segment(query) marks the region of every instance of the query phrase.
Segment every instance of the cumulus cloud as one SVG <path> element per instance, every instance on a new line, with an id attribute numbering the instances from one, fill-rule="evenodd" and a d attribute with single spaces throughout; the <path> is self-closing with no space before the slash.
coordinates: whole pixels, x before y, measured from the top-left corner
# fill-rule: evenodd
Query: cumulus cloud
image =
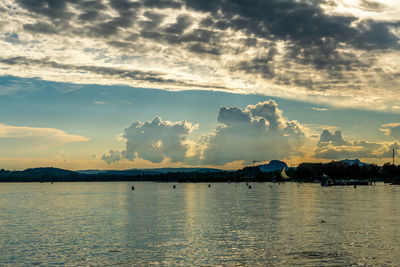
<path id="1" fill-rule="evenodd" d="M 0 75 L 12 75 L 73 82 L 122 83 L 141 87 L 183 89 L 210 89 L 260 93 L 295 98 L 305 98 L 346 106 L 362 105 L 369 108 L 388 108 L 400 105 L 395 101 L 399 84 L 400 36 L 400 5 L 394 1 L 383 5 L 371 0 L 356 1 L 350 7 L 347 1 L 332 0 L 328 1 L 260 0 L 245 2 L 218 0 L 211 1 L 173 0 L 132 1 L 124 0 L 113 1 L 39 0 L 6 0 L 0 7 L 3 16 L 0 20 L 3 34 L 0 34 Z"/>
<path id="2" fill-rule="evenodd" d="M 254 105 L 249 105 L 244 110 L 235 107 L 231 108 L 223 107 L 219 110 L 218 120 L 221 124 L 214 132 L 205 137 L 206 148 L 203 150 L 202 163 L 207 164 L 211 164 L 222 165 L 226 163 L 239 160 L 248 163 L 254 160 L 266 160 L 288 158 L 292 156 L 300 154 L 300 149 L 304 135 L 301 125 L 296 121 L 289 121 L 283 117 L 282 112 L 275 101 L 270 100 Z"/>
<path id="3" fill-rule="evenodd" d="M 13 126 L 2 124 L 0 122 L 0 138 L 40 138 L 52 141 L 60 142 L 64 143 L 77 142 L 84 142 L 89 141 L 89 138 L 82 136 L 77 135 L 69 134 L 64 131 L 59 129 L 49 128 L 30 127 L 24 126 Z"/>
<path id="4" fill-rule="evenodd" d="M 380 130 L 385 134 L 398 140 L 399 138 L 400 140 L 400 123 L 391 123 L 389 124 L 383 124 L 381 129 Z"/>
<path id="5" fill-rule="evenodd" d="M 325 130 L 320 134 L 320 139 L 314 152 L 314 157 L 318 159 L 330 159 L 334 160 L 348 158 L 387 158 L 391 157 L 391 153 L 392 149 L 398 149 L 397 143 L 391 144 L 383 142 L 378 143 L 374 142 L 354 140 L 347 140 L 343 138 L 341 131 L 336 131 L 332 134 L 329 130 Z"/>
<path id="6" fill-rule="evenodd" d="M 301 154 L 300 149 L 305 137 L 302 125 L 295 121 L 290 121 L 285 118 L 275 101 L 271 100 L 248 106 L 244 110 L 237 107 L 220 107 L 217 119 L 220 124 L 213 132 L 202 136 L 197 142 L 191 140 L 190 134 L 197 126 L 185 121 L 177 122 L 164 121 L 158 117 L 144 123 L 137 121 L 123 131 L 122 138 L 125 142 L 125 149 L 121 152 L 111 152 L 107 155 L 103 155 L 103 160 L 109 163 L 122 158 L 132 160 L 139 158 L 158 163 L 168 159 L 172 162 L 178 162 L 197 165 L 222 165 L 235 161 L 241 161 L 248 163 L 254 160 L 266 160 L 287 158 Z"/>
<path id="7" fill-rule="evenodd" d="M 111 150 L 107 153 L 109 154 L 103 154 L 101 158 L 104 161 L 108 164 L 110 164 L 118 161 L 121 160 L 121 153 L 118 151 Z M 93 156 L 95 156 L 94 154 Z"/>
<path id="8" fill-rule="evenodd" d="M 135 122 L 124 130 L 122 137 L 126 143 L 126 148 L 122 153 L 123 157 L 129 160 L 133 160 L 137 158 L 141 158 L 155 163 L 159 163 L 168 158 L 172 162 L 181 162 L 185 161 L 188 151 L 190 147 L 187 143 L 187 138 L 190 132 L 196 128 L 197 126 L 185 121 L 178 122 L 164 121 L 161 118 L 157 117 L 152 120 L 144 123 L 140 122 Z"/>

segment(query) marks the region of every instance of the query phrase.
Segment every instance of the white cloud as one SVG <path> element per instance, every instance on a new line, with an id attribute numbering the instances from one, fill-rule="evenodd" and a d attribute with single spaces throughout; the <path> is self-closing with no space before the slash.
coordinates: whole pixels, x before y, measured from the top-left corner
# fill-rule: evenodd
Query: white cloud
<path id="1" fill-rule="evenodd" d="M 217 120 L 221 123 L 212 133 L 203 135 L 197 143 L 190 139 L 190 133 L 198 126 L 184 121 L 178 122 L 164 121 L 158 117 L 145 123 L 137 122 L 126 128 L 121 136 L 126 148 L 121 152 L 111 150 L 108 154 L 103 155 L 102 159 L 108 163 L 114 162 L 124 158 L 129 160 L 144 159 L 154 163 L 159 163 L 167 160 L 172 163 L 178 162 L 195 165 L 222 165 L 240 161 L 248 163 L 254 160 L 265 160 L 289 158 L 300 154 L 301 147 L 305 138 L 303 126 L 296 121 L 290 121 L 285 118 L 275 101 L 271 100 L 253 105 L 248 105 L 245 110 L 237 107 L 222 107 L 219 111 Z"/>
<path id="2" fill-rule="evenodd" d="M 229 162 L 241 160 L 248 163 L 254 160 L 265 160 L 289 158 L 300 154 L 300 149 L 303 142 L 304 136 L 303 126 L 296 121 L 289 121 L 283 117 L 282 113 L 275 101 L 271 100 L 253 105 L 248 105 L 245 110 L 236 107 L 230 108 L 222 107 L 219 112 L 218 121 L 222 124 L 211 134 L 204 136 L 203 143 L 206 145 L 202 155 L 202 163 L 221 165 Z"/>
<path id="3" fill-rule="evenodd" d="M 328 109 L 327 108 L 323 108 L 313 107 L 312 110 L 317 111 L 328 111 Z"/>
<path id="4" fill-rule="evenodd" d="M 125 150 L 121 152 L 124 158 L 129 160 L 133 160 L 137 158 L 141 158 L 155 163 L 159 163 L 168 158 L 172 163 L 185 161 L 190 147 L 187 142 L 187 138 L 190 132 L 198 126 L 184 121 L 179 122 L 163 121 L 161 118 L 157 117 L 152 120 L 144 123 L 140 122 L 136 122 L 125 129 L 121 137 L 126 142 L 126 146 Z"/>
<path id="5" fill-rule="evenodd" d="M 355 140 L 347 140 L 343 138 L 341 131 L 336 131 L 332 133 L 328 130 L 324 130 L 320 136 L 320 139 L 314 152 L 314 158 L 321 159 L 329 159 L 333 160 L 349 158 L 390 158 L 392 149 L 399 149 L 398 143 L 376 142 L 363 141 Z"/>
<path id="6" fill-rule="evenodd" d="M 89 138 L 82 136 L 69 134 L 64 131 L 59 129 L 49 128 L 44 128 L 21 126 L 13 126 L 2 124 L 0 122 L 0 138 L 38 138 L 55 141 L 64 143 L 77 142 L 85 142 L 90 140 Z"/>

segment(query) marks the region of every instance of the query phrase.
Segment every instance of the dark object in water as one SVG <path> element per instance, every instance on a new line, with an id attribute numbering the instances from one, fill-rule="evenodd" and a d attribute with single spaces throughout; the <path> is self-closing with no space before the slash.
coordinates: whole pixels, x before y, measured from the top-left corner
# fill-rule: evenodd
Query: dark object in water
<path id="1" fill-rule="evenodd" d="M 209 183 L 208 185 L 209 189 L 211 186 Z"/>
<path id="2" fill-rule="evenodd" d="M 174 184 L 173 186 L 174 190 L 176 187 Z"/>
<path id="3" fill-rule="evenodd" d="M 135 189 L 133 185 L 131 188 L 133 191 Z"/>
<path id="4" fill-rule="evenodd" d="M 326 221 L 324 220 L 320 220 L 320 223 L 326 223 Z"/>
<path id="5" fill-rule="evenodd" d="M 248 188 L 251 189 L 253 188 L 249 185 Z"/>

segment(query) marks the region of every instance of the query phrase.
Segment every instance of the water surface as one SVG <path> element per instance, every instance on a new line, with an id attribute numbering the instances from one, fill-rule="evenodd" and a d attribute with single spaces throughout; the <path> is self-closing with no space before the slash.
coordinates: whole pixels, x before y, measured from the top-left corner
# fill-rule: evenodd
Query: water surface
<path id="1" fill-rule="evenodd" d="M 150 265 L 288 265 L 323 265 L 332 266 L 397 265 L 400 261 L 400 187 L 380 184 L 373 186 L 345 187 L 322 187 L 316 184 L 302 184 L 288 183 L 284 184 L 254 183 L 251 190 L 243 183 L 213 183 L 210 188 L 207 184 L 176 184 L 175 190 L 172 183 L 141 183 L 0 183 L 0 265 Z M 133 184 L 136 190 L 131 190 Z"/>

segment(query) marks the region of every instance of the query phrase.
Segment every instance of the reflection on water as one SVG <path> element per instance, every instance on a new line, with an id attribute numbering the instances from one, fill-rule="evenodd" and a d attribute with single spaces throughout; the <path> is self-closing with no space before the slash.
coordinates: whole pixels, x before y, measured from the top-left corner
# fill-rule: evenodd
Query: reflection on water
<path id="1" fill-rule="evenodd" d="M 383 185 L 359 187 L 323 187 L 313 184 L 298 185 L 293 183 L 280 184 L 258 183 L 252 185 L 252 189 L 241 183 L 217 184 L 177 184 L 175 189 L 168 183 L 135 183 L 135 191 L 131 190 L 132 183 L 56 183 L 52 184 L 0 184 L 0 264 L 41 265 L 45 264 L 92 265 L 147 265 L 151 264 L 172 265 L 359 265 L 394 265 L 400 262 L 400 201 L 400 187 Z"/>

